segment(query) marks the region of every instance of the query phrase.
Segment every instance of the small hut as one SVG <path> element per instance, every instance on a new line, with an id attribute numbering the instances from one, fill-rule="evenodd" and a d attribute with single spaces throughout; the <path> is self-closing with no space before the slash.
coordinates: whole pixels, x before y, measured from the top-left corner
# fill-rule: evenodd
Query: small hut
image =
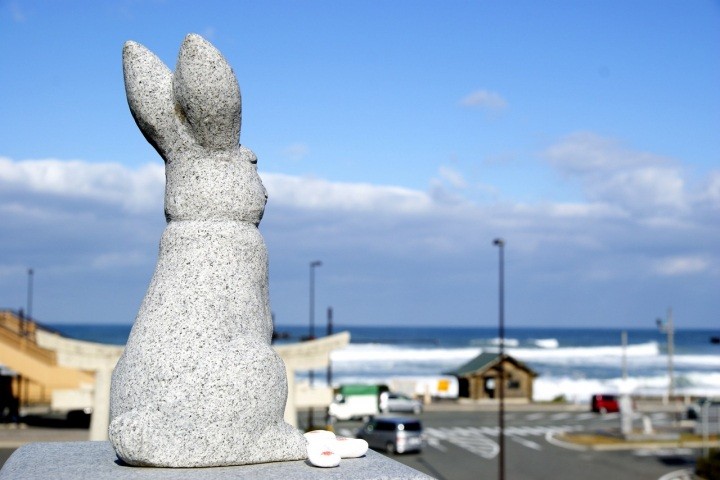
<path id="1" fill-rule="evenodd" d="M 493 399 L 498 397 L 498 381 L 500 372 L 501 360 L 499 353 L 482 353 L 475 358 L 453 370 L 443 373 L 447 375 L 452 375 L 458 378 L 459 396 L 463 398 L 480 399 Z M 537 374 L 525 364 L 507 354 L 503 354 L 502 361 L 503 376 L 505 380 L 504 398 L 513 399 L 525 399 L 532 402 L 533 390 L 533 381 Z"/>

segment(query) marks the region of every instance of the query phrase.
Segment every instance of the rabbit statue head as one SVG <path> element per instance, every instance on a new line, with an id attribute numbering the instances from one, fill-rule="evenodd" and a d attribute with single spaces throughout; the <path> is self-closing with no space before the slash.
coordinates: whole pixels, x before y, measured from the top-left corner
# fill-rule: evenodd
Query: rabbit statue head
<path id="1" fill-rule="evenodd" d="M 128 103 L 134 119 L 145 137 L 166 162 L 165 212 L 167 220 L 233 220 L 259 224 L 268 197 L 257 172 L 257 158 L 251 150 L 239 145 L 241 122 L 241 95 L 235 75 L 219 51 L 199 35 L 189 34 L 182 43 L 175 72 L 171 72 L 160 59 L 142 45 L 131 41 L 126 43 L 123 50 L 124 76 Z"/>

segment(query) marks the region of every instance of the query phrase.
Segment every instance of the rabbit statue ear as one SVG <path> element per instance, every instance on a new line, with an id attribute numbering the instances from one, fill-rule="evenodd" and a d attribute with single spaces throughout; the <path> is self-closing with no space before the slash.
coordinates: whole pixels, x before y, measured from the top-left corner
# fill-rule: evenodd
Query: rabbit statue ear
<path id="1" fill-rule="evenodd" d="M 167 162 L 166 153 L 179 141 L 178 122 L 175 112 L 172 84 L 172 74 L 159 58 L 146 48 L 135 42 L 127 41 L 123 49 L 123 71 L 127 99 L 133 118 L 146 139 Z"/>
<path id="2" fill-rule="evenodd" d="M 239 145 L 241 117 L 241 96 L 236 78 L 231 68 L 217 49 L 199 35 L 188 34 L 181 47 L 174 75 L 173 85 L 175 99 L 181 106 L 193 136 L 200 145 L 212 149 L 224 149 Z"/>

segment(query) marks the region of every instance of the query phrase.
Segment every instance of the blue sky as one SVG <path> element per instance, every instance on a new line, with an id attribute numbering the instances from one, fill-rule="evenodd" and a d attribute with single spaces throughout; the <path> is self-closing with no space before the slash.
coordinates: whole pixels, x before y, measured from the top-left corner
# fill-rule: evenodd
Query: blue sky
<path id="1" fill-rule="evenodd" d="M 25 307 L 27 267 L 35 268 L 33 316 L 47 323 L 131 323 L 153 272 L 162 227 L 163 163 L 137 129 L 126 106 L 120 50 L 127 39 L 145 44 L 173 69 L 179 46 L 186 33 L 201 33 L 223 53 L 237 75 L 243 96 L 242 143 L 258 154 L 259 169 L 270 196 L 261 229 L 270 252 L 271 302 L 279 324 L 308 323 L 308 264 L 318 258 L 324 263 L 317 271 L 316 321 L 322 323 L 326 306 L 333 306 L 337 323 L 384 325 L 494 325 L 497 317 L 497 236 L 506 238 L 507 324 L 513 326 L 649 327 L 672 305 L 678 327 L 720 328 L 720 54 L 720 3 L 711 1 L 393 2 L 250 2 L 128 1 L 0 1 L 0 223 L 0 308 Z"/>

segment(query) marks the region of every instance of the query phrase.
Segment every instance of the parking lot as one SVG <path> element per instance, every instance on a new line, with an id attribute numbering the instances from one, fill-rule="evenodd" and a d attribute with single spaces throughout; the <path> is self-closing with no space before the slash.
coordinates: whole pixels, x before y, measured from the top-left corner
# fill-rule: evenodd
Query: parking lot
<path id="1" fill-rule="evenodd" d="M 659 479 L 665 475 L 691 468 L 699 452 L 691 448 L 639 449 L 612 451 L 597 451 L 575 448 L 555 439 L 562 432 L 602 431 L 619 427 L 619 414 L 613 413 L 602 415 L 585 411 L 560 410 L 515 412 L 506 413 L 505 434 L 505 464 L 506 478 L 518 479 L 574 479 L 581 478 L 589 480 Z M 416 416 L 423 423 L 425 440 L 422 452 L 394 455 L 382 452 L 398 461 L 438 479 L 457 480 L 497 477 L 499 450 L 499 431 L 496 412 L 491 411 L 429 411 Z M 334 429 L 338 435 L 354 436 L 362 422 L 337 422 Z M 675 414 L 668 412 L 659 412 L 649 415 L 654 425 L 659 427 L 675 421 Z"/>

